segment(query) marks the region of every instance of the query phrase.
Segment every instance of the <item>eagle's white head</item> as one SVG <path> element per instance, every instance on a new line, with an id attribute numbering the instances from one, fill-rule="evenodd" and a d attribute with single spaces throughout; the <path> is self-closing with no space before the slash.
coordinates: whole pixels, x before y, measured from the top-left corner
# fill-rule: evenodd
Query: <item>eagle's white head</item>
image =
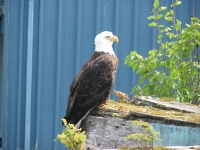
<path id="1" fill-rule="evenodd" d="M 118 42 L 118 38 L 117 37 L 112 34 L 114 33 L 107 31 L 103 31 L 105 32 L 102 32 L 95 37 L 95 51 L 98 52 L 103 52 L 108 53 L 112 55 L 116 55 L 115 54 L 113 50 L 112 45 L 114 41 L 117 42 Z"/>

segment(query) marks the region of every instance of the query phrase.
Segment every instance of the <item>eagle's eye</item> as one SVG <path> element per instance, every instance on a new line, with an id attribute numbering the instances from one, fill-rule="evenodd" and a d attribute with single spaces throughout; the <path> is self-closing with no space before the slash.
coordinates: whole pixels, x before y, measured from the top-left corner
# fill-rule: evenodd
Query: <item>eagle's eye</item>
<path id="1" fill-rule="evenodd" d="M 106 38 L 110 38 L 110 36 L 105 36 Z"/>

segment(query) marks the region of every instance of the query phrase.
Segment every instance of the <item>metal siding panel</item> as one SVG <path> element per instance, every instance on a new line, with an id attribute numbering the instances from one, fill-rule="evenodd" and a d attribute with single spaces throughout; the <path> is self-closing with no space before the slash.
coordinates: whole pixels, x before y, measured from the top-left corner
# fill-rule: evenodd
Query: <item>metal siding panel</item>
<path id="1" fill-rule="evenodd" d="M 82 13 L 84 17 L 82 17 L 82 25 L 81 29 L 82 33 L 81 48 L 80 55 L 81 53 L 81 61 L 80 68 L 81 68 L 83 64 L 87 61 L 94 52 L 95 47 L 94 42 L 94 37 L 97 35 L 95 34 L 96 28 L 96 1 L 90 0 L 87 2 L 89 3 L 83 3 L 82 6 Z M 84 52 L 85 48 L 87 51 L 87 53 Z M 88 44 L 89 43 L 91 44 Z"/>
<path id="2" fill-rule="evenodd" d="M 31 149 L 31 126 L 32 120 L 31 116 L 32 108 L 32 78 L 33 66 L 32 68 L 33 60 L 32 56 L 33 54 L 33 35 L 34 17 L 34 2 L 33 0 L 29 0 L 29 4 L 28 19 L 28 34 L 27 51 L 27 64 L 26 81 L 26 104 L 25 109 L 26 107 L 25 114 L 25 138 L 26 140 L 25 145 L 25 149 Z"/>
<path id="3" fill-rule="evenodd" d="M 15 47 L 19 47 L 18 42 L 18 41 L 14 39 L 18 39 L 19 31 L 14 28 L 10 28 L 9 41 L 9 46 L 10 44 L 9 51 L 9 60 L 8 64 L 9 68 L 7 76 L 9 81 L 7 87 L 8 85 L 8 107 L 9 105 L 7 112 L 10 119 L 9 120 L 9 124 L 16 124 L 14 123 L 17 122 L 17 113 L 16 115 L 17 110 L 18 100 L 14 101 L 13 100 L 18 96 L 17 89 L 18 70 L 18 52 L 17 48 L 15 51 Z M 8 141 L 14 143 L 13 145 L 9 145 L 7 146 L 11 149 L 13 149 L 17 146 L 15 140 L 17 136 L 15 130 L 16 132 L 16 126 L 11 126 L 9 125 L 8 127 L 8 131 L 7 135 L 8 137 Z M 18 13 L 18 11 L 14 10 L 12 11 L 10 11 L 10 18 L 9 23 L 11 24 L 15 24 L 17 29 L 19 27 L 18 21 L 14 14 L 15 12 Z M 12 8 L 17 9 L 17 8 L 20 9 L 19 5 L 12 3 L 11 6 Z M 16 8 L 14 8 L 13 4 L 14 4 Z"/>
<path id="4" fill-rule="evenodd" d="M 62 20 L 62 31 L 61 48 L 62 52 L 61 59 L 61 77 L 62 81 L 60 86 L 62 87 L 60 92 L 61 94 L 61 98 L 59 102 L 61 103 L 60 113 L 60 118 L 63 118 L 65 113 L 65 111 L 67 104 L 67 99 L 69 91 L 69 87 L 72 81 L 76 74 L 75 64 L 76 60 L 76 49 L 75 51 L 76 45 L 76 38 L 77 38 L 76 34 L 77 30 L 73 28 L 76 28 L 77 23 L 77 19 L 75 19 L 77 16 L 77 4 L 74 0 L 71 0 L 67 1 L 63 1 L 63 6 L 65 6 L 62 13 L 64 14 Z"/>
<path id="5" fill-rule="evenodd" d="M 139 0 L 139 5 L 138 3 L 139 9 L 139 14 L 137 22 L 138 26 L 138 30 L 135 32 L 139 32 L 139 33 L 137 38 L 139 39 L 138 42 L 139 43 L 137 47 L 136 51 L 138 51 L 138 53 L 143 55 L 143 57 L 146 57 L 149 49 L 151 49 L 152 45 L 152 41 L 149 39 L 152 39 L 152 28 L 148 27 L 148 23 L 150 23 L 150 21 L 146 18 L 149 16 L 152 9 L 152 1 L 147 1 L 141 0 L 141 1 Z M 144 7 L 145 6 L 147 7 Z"/>
<path id="6" fill-rule="evenodd" d="M 22 146 L 23 148 L 23 143 L 20 144 L 21 141 L 20 140 L 21 134 L 19 133 L 24 132 L 20 130 L 21 122 L 22 115 L 21 114 L 21 104 L 22 94 L 21 92 L 22 86 L 22 58 L 23 44 L 22 40 L 23 42 L 23 22 L 24 16 L 23 18 L 24 9 L 21 9 L 20 14 L 21 18 L 20 16 L 20 26 L 19 43 L 19 70 L 18 74 L 19 72 L 18 79 L 18 95 L 17 99 L 19 99 L 18 105 L 17 108 L 18 108 L 17 113 L 17 121 L 16 125 L 19 130 L 17 130 L 17 138 L 16 136 L 17 141 L 16 141 L 18 146 L 19 144 L 21 148 Z M 24 1 L 21 1 L 21 6 L 19 7 L 23 8 L 24 5 Z"/>
<path id="7" fill-rule="evenodd" d="M 82 26 L 81 18 L 82 14 L 81 9 L 82 9 L 81 4 L 82 6 L 82 1 L 80 0 L 78 0 L 77 13 L 77 38 L 76 53 L 76 73 L 77 75 L 80 68 L 80 60 L 81 54 L 80 56 L 81 44 L 81 24 Z"/>
<path id="8" fill-rule="evenodd" d="M 3 52 L 3 68 L 4 66 L 3 73 L 3 84 L 2 84 L 4 88 L 3 87 L 2 96 L 2 108 L 1 106 L 2 112 L 2 120 L 5 120 L 2 123 L 2 138 L 5 140 L 2 140 L 2 148 L 7 149 L 7 133 L 8 127 L 7 116 L 8 118 L 7 114 L 7 110 L 8 106 L 7 102 L 8 98 L 7 91 L 7 85 L 8 79 L 7 74 L 8 70 L 7 66 L 8 62 L 8 50 L 7 52 Z M 7 25 L 7 26 L 4 27 L 4 34 L 7 34 L 8 36 L 8 29 L 7 31 L 8 27 L 8 23 L 6 19 L 4 19 L 4 24 Z M 4 42 L 4 50 L 7 49 L 8 38 L 5 35 Z M 5 12 L 7 12 L 7 7 L 3 7 L 6 8 Z M 4 15 L 4 17 L 8 17 L 8 15 Z"/>
<path id="9" fill-rule="evenodd" d="M 116 19 L 112 22 L 115 22 L 114 26 L 114 30 L 113 32 L 115 33 L 112 33 L 116 36 L 120 36 L 119 35 L 120 30 L 119 32 L 119 27 L 120 21 L 119 23 L 120 13 L 120 2 L 121 1 L 117 0 L 115 2 L 115 14 L 112 15 L 115 15 L 111 18 L 115 18 Z M 114 41 L 113 45 L 113 49 L 117 57 L 118 57 L 119 53 L 119 46 L 118 42 L 117 45 Z M 117 87 L 119 83 L 120 82 L 114 82 L 113 89 L 117 89 Z M 114 95 L 110 95 L 110 98 L 116 99 L 116 96 Z M 115 79 L 116 81 L 118 77 L 116 73 L 116 75 Z M 121 62 L 120 60 L 119 62 L 119 66 L 120 66 Z M 118 66 L 118 70 L 117 70 L 118 72 L 120 68 Z M 109 18 L 107 19 L 109 20 L 111 17 Z M 120 90 L 119 88 L 118 90 Z"/>
<path id="10" fill-rule="evenodd" d="M 200 11 L 199 7 L 200 5 L 200 1 L 198 0 L 193 0 L 194 2 L 194 16 L 200 18 Z"/>
<path id="11" fill-rule="evenodd" d="M 18 94 L 17 101 L 18 99 L 17 121 L 17 125 L 16 123 L 17 129 L 17 135 L 16 139 L 18 149 L 19 148 L 23 148 L 24 144 L 24 139 L 25 139 L 24 135 L 25 133 L 24 129 L 25 119 L 25 102 L 26 92 L 24 92 L 26 89 L 26 80 L 23 79 L 26 79 L 26 51 L 27 43 L 26 45 L 27 39 L 27 21 L 28 15 L 27 10 L 29 9 L 25 6 L 27 6 L 28 2 L 24 1 L 21 1 L 20 6 L 20 15 L 19 24 L 20 22 L 19 29 L 19 40 L 18 38 L 19 45 L 18 49 L 19 57 L 19 61 L 18 68 L 19 66 L 18 75 Z M 22 9 L 23 8 L 25 9 Z"/>
<path id="12" fill-rule="evenodd" d="M 132 41 L 131 41 L 133 49 L 131 50 L 136 50 L 138 45 L 138 37 L 137 39 L 138 35 L 138 28 L 139 24 L 137 22 L 139 15 L 139 0 L 135 0 L 134 3 L 134 8 L 133 6 L 134 10 L 133 18 L 134 26 L 132 27 L 133 29 L 132 28 L 133 32 L 132 30 L 133 36 L 132 40 L 131 38 Z M 135 83 L 136 80 L 137 82 L 138 76 L 134 75 L 136 74 L 133 74 L 131 70 L 133 69 L 130 69 L 129 74 L 131 74 L 130 80 L 129 81 L 131 85 L 130 87 L 133 88 L 133 85 L 137 85 Z M 127 52 L 127 55 L 131 53 L 129 52 Z M 129 89 L 130 91 L 132 90 L 130 89 Z"/>
<path id="13" fill-rule="evenodd" d="M 23 2 L 15 2 L 5 1 L 4 6 L 5 11 L 4 20 L 4 32 L 5 30 L 4 37 L 5 41 L 4 42 L 4 66 L 3 81 L 4 79 L 3 88 L 3 116 L 5 116 L 3 124 L 3 149 L 12 149 L 19 148 L 23 147 L 24 139 L 24 128 L 23 124 L 24 116 L 23 109 L 24 111 L 24 106 L 22 102 L 24 102 L 25 92 L 21 92 L 24 90 L 25 81 L 19 79 L 24 77 L 24 67 L 23 63 L 24 59 L 24 53 L 26 54 L 24 47 L 24 43 L 22 41 L 26 42 L 26 38 L 24 38 L 26 34 L 23 33 L 22 29 L 26 30 L 26 28 L 22 28 L 20 27 L 22 19 L 26 20 L 24 17 L 26 13 L 22 15 L 21 10 L 23 6 Z M 24 11 L 27 9 L 23 10 Z"/>
<path id="14" fill-rule="evenodd" d="M 4 4 L 4 16 L 3 20 L 4 26 L 4 44 L 3 61 L 3 88 L 4 86 L 2 93 L 2 120 L 5 120 L 2 123 L 2 147 L 3 149 L 7 149 L 7 144 L 8 142 L 7 137 L 8 123 L 8 112 L 7 114 L 8 108 L 8 102 L 7 104 L 8 98 L 8 93 L 7 95 L 8 88 L 7 84 L 8 80 L 8 74 L 7 76 L 8 70 L 8 49 L 9 44 L 8 31 L 9 27 L 8 16 L 9 16 L 8 14 L 9 10 L 8 5 L 8 1 L 5 1 Z"/>
<path id="15" fill-rule="evenodd" d="M 39 1 L 39 12 L 38 16 L 39 23 L 38 27 L 39 32 L 38 39 L 38 68 L 37 73 L 38 78 L 37 83 L 37 98 L 36 117 L 36 133 L 35 140 L 38 146 L 36 147 L 40 148 L 42 144 L 43 141 L 41 141 L 40 137 L 42 134 L 42 130 L 40 125 L 42 120 L 41 118 L 42 108 L 41 103 L 43 98 L 42 97 L 42 92 L 43 94 L 42 87 L 42 74 L 43 50 L 43 40 L 44 42 L 43 35 L 44 26 L 43 28 L 44 21 L 43 23 L 44 16 L 44 12 L 43 10 L 44 4 L 44 0 L 40 0 L 42 1 Z"/>
<path id="16" fill-rule="evenodd" d="M 73 79 L 76 74 L 76 70 L 77 69 L 73 68 L 76 61 L 76 49 L 75 51 L 77 40 L 77 34 L 76 36 L 77 30 L 76 31 L 77 21 L 77 8 L 78 3 L 73 0 L 68 0 L 70 1 L 64 1 L 63 6 L 65 6 L 63 9 L 63 15 L 64 13 L 62 20 L 63 24 L 62 25 L 62 30 L 63 32 L 61 44 L 62 44 L 62 64 L 61 62 L 62 67 L 60 68 L 65 68 L 67 69 L 62 69 L 63 77 L 62 79 L 69 79 L 64 82 L 67 86 L 69 88 L 70 81 L 73 80 Z"/>
<path id="17" fill-rule="evenodd" d="M 118 44 L 114 44 L 114 50 L 119 59 L 119 65 L 118 69 L 114 86 L 114 89 L 117 90 L 123 91 L 129 94 L 131 89 L 132 83 L 129 81 L 132 81 L 132 75 L 133 75 L 130 68 L 126 66 L 124 66 L 124 59 L 130 52 L 130 51 L 134 49 L 133 46 L 134 29 L 136 22 L 133 20 L 135 20 L 134 13 L 134 9 L 131 9 L 135 7 L 135 1 L 129 0 L 126 1 L 116 1 L 116 16 L 115 21 L 116 19 L 115 28 L 115 33 L 119 38 L 119 42 Z M 130 11 L 125 11 L 125 10 L 129 10 Z M 115 98 L 114 96 L 111 97 Z"/>
<path id="18" fill-rule="evenodd" d="M 63 2 L 64 1 L 60 0 L 58 5 L 58 31 L 57 38 L 58 36 L 57 45 L 57 63 L 56 86 L 56 100 L 58 100 L 59 101 L 55 101 L 55 121 L 54 136 L 53 138 L 57 137 L 58 131 L 61 132 L 61 126 L 59 122 L 61 122 L 61 117 L 59 112 L 60 112 L 59 110 L 62 105 L 60 102 L 61 97 L 62 93 L 60 92 L 62 87 L 60 86 L 62 81 L 61 80 L 61 74 L 62 70 L 61 69 L 62 47 L 61 41 L 62 37 L 62 19 L 63 15 L 62 10 Z M 57 149 L 62 149 L 64 148 L 60 143 L 56 142 L 54 143 L 54 147 L 59 148 Z"/>
<path id="19" fill-rule="evenodd" d="M 152 123 L 152 125 L 157 132 L 160 132 L 160 134 L 158 137 L 162 139 L 162 141 L 155 141 L 155 145 L 174 146 L 190 146 L 199 145 L 200 141 L 200 129 L 198 128 L 193 128 L 181 126 L 169 125 L 162 124 L 156 123 Z"/>
<path id="20" fill-rule="evenodd" d="M 57 28 L 58 30 L 57 24 L 57 20 L 58 12 L 57 14 L 58 5 L 57 1 L 52 0 L 50 1 L 43 1 L 43 6 L 42 4 L 41 10 L 43 14 L 42 19 L 44 19 L 40 21 L 44 22 L 41 25 L 43 35 L 41 36 L 42 40 L 42 44 L 39 51 L 43 51 L 38 55 L 42 55 L 41 60 L 41 70 L 38 70 L 38 74 L 41 75 L 41 79 L 39 84 L 42 91 L 39 96 L 38 103 L 40 104 L 40 108 L 37 118 L 38 116 L 40 120 L 38 126 L 39 131 L 39 135 L 36 135 L 38 140 L 38 148 L 41 149 L 50 149 L 55 146 L 54 145 L 54 132 L 50 132 L 51 130 L 53 131 L 55 123 L 54 120 L 55 108 L 56 94 L 56 88 L 55 90 L 56 84 L 56 71 L 57 43 Z M 46 144 L 41 144 L 44 143 L 49 143 L 48 145 Z"/>
<path id="21" fill-rule="evenodd" d="M 149 50 L 156 47 L 156 30 L 149 27 L 147 18 L 150 14 L 154 0 L 134 0 L 136 1 L 128 0 L 124 1 L 116 0 L 85 0 L 87 1 L 62 0 L 58 1 L 54 0 L 35 0 L 34 11 L 34 27 L 33 56 L 33 66 L 31 100 L 31 148 L 33 150 L 36 143 L 38 149 L 65 149 L 60 143 L 53 141 L 57 134 L 62 131 L 61 120 L 65 113 L 70 84 L 82 66 L 90 57 L 94 51 L 94 36 L 104 30 L 109 30 L 119 37 L 119 43 L 114 45 L 114 49 L 118 57 L 120 62 L 115 82 L 114 89 L 129 93 L 139 80 L 139 76 L 131 72 L 131 68 L 124 65 L 124 59 L 132 50 L 136 50 L 140 54 L 147 56 Z M 16 1 L 5 0 L 4 39 L 4 43 L 3 102 L 3 128 L 2 132 L 3 138 L 3 149 L 9 149 L 24 148 L 24 129 L 27 124 L 24 123 L 26 88 L 26 60 L 28 24 L 27 23 L 28 1 L 14 2 Z M 178 6 L 176 12 L 178 17 L 183 20 L 183 24 L 187 23 L 191 13 L 191 3 L 185 0 L 182 5 Z M 194 141 L 199 138 L 199 129 L 181 130 L 180 136 L 187 136 L 186 141 L 190 139 Z M 158 128 L 164 133 L 168 133 L 169 129 L 173 131 L 180 129 L 171 126 L 167 127 L 163 126 Z M 161 5 L 167 5 L 169 9 L 171 1 L 161 0 Z M 162 138 L 177 138 L 172 134 L 163 134 Z M 200 15 L 197 5 L 200 1 L 195 1 L 195 14 Z M 173 139 L 170 143 L 164 144 L 173 144 Z M 180 13 L 183 9 L 185 13 Z M 190 132 L 193 134 L 185 135 Z"/>
<path id="22" fill-rule="evenodd" d="M 190 140 L 188 144 L 191 145 L 191 144 L 194 145 L 200 145 L 200 139 L 199 141 L 200 137 L 200 129 L 198 128 L 194 128 L 192 129 L 191 127 L 188 135 Z"/>
<path id="23" fill-rule="evenodd" d="M 37 129 L 37 110 L 38 110 L 37 106 L 38 106 L 37 100 L 38 94 L 37 96 L 38 80 L 38 67 L 39 61 L 38 57 L 39 51 L 39 39 L 40 41 L 39 32 L 39 22 L 40 2 L 37 0 L 35 0 L 34 3 L 34 24 L 33 28 L 34 32 L 33 37 L 33 54 L 32 59 L 33 57 L 32 72 L 32 92 L 31 96 L 32 100 L 31 105 L 32 103 L 31 112 L 31 123 L 32 121 L 31 130 L 31 141 L 30 145 L 31 149 L 35 149 L 35 145 L 37 145 L 37 135 L 36 137 Z"/>
<path id="24" fill-rule="evenodd" d="M 90 57 L 93 54 L 95 46 L 94 47 L 94 42 L 96 22 L 96 8 L 95 10 L 96 5 L 96 1 L 91 0 L 87 0 L 87 2 L 83 2 L 80 0 L 79 2 L 78 0 L 77 25 L 77 40 L 76 59 L 76 74 L 78 73 L 80 69 L 83 65 Z M 87 50 L 87 54 L 85 51 L 83 50 Z M 89 43 L 91 44 L 88 44 Z"/>
<path id="25" fill-rule="evenodd" d="M 2 106 L 3 92 L 3 47 L 4 43 L 3 45 L 4 38 L 3 40 L 3 36 L 1 33 L 0 38 L 0 117 L 1 115 L 0 122 L 0 136 L 2 139 L 2 122 L 3 122 L 2 118 L 3 120 L 2 115 L 2 110 L 3 104 Z M 2 145 L 2 140 L 1 143 Z"/>
<path id="26" fill-rule="evenodd" d="M 96 36 L 99 32 L 100 34 L 100 16 L 101 8 L 100 10 L 101 7 L 100 2 L 101 4 L 101 0 L 97 0 L 96 7 Z"/>
<path id="27" fill-rule="evenodd" d="M 191 12 L 192 7 L 191 3 L 193 2 L 190 0 L 191 1 L 186 0 L 182 0 L 182 1 L 181 5 L 177 6 L 175 10 L 175 14 L 176 18 L 177 19 L 182 21 L 182 28 L 186 27 L 186 23 L 188 24 L 190 23 L 190 19 L 192 15 L 192 10 Z"/>
<path id="28" fill-rule="evenodd" d="M 153 0 L 149 1 L 143 0 L 136 0 L 134 1 L 134 5 L 133 7 L 128 9 L 127 12 L 129 12 L 134 8 L 133 20 L 134 22 L 132 28 L 133 28 L 132 35 L 133 33 L 133 37 L 128 36 L 128 39 L 131 39 L 133 44 L 131 50 L 130 48 L 126 50 L 126 55 L 130 55 L 130 51 L 136 51 L 144 57 L 146 57 L 148 53 L 148 50 L 152 49 L 153 39 L 152 41 L 153 29 L 149 27 L 148 26 L 149 20 L 148 22 L 147 18 L 150 14 L 152 8 L 153 2 Z M 127 89 L 123 91 L 125 92 L 129 94 L 130 94 L 131 90 L 138 82 L 140 76 L 135 73 L 132 73 L 132 69 L 131 68 L 127 66 L 123 66 L 123 68 L 127 67 L 127 73 L 131 74 L 130 75 L 128 79 L 127 77 L 127 82 L 129 82 Z M 124 61 L 124 57 L 122 58 L 119 59 Z M 121 28 L 123 28 L 124 25 L 123 24 Z M 132 95 L 132 93 L 130 97 L 134 96 Z"/>
<path id="29" fill-rule="evenodd" d="M 15 124 L 17 121 L 17 113 L 18 109 L 19 108 L 15 107 L 20 105 L 20 102 L 17 98 L 19 93 L 18 92 L 18 82 L 19 70 L 20 72 L 19 68 L 19 41 L 14 39 L 19 39 L 19 22 L 17 16 L 16 18 L 16 14 L 20 14 L 20 3 L 16 3 L 10 3 L 9 17 L 8 20 L 10 24 L 15 24 L 15 27 L 13 28 L 9 28 L 8 41 L 9 46 L 8 53 L 8 60 L 9 58 L 8 65 L 9 69 L 7 74 L 9 83 L 7 83 L 8 89 L 8 101 L 7 114 L 9 118 L 8 122 L 6 123 L 11 124 Z M 17 129 L 16 126 L 14 126 L 8 125 L 7 136 L 7 147 L 11 149 L 15 149 L 15 148 L 20 146 L 16 144 L 17 132 L 16 134 Z M 14 144 L 9 144 L 12 143 Z"/>

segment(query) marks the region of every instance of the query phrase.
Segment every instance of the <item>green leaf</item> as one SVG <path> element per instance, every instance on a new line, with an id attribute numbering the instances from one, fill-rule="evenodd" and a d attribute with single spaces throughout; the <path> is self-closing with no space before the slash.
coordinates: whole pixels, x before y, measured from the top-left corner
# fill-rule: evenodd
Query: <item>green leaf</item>
<path id="1" fill-rule="evenodd" d="M 200 55 L 196 57 L 197 53 L 197 44 L 200 48 L 200 19 L 195 17 L 191 18 L 191 22 L 189 23 L 182 29 L 182 25 L 179 19 L 174 20 L 176 14 L 174 12 L 174 8 L 168 12 L 165 13 L 164 17 L 164 21 L 171 21 L 170 25 L 164 26 L 157 23 L 158 20 L 163 17 L 163 12 L 162 14 L 158 13 L 168 9 L 165 7 L 159 7 L 159 0 L 154 0 L 153 8 L 151 13 L 152 15 L 148 17 L 148 20 L 153 20 L 149 24 L 150 27 L 157 27 L 160 31 L 157 36 L 157 40 L 160 46 L 157 51 L 154 49 L 149 51 L 148 56 L 144 58 L 136 52 L 131 52 L 129 56 L 127 56 L 125 60 L 125 64 L 132 67 L 132 70 L 141 75 L 140 79 L 138 84 L 144 84 L 141 90 L 140 86 L 133 88 L 135 89 L 131 90 L 139 95 L 149 95 L 156 94 L 160 97 L 167 97 L 180 100 L 178 101 L 187 101 L 192 102 L 192 99 L 200 99 L 200 85 L 198 84 L 199 80 L 198 74 L 200 69 L 200 65 L 198 62 L 200 59 Z M 180 4 L 180 0 L 175 0 L 177 1 L 171 6 L 174 7 Z M 143 83 L 148 79 L 148 83 Z"/>
<path id="2" fill-rule="evenodd" d="M 170 40 L 175 36 L 174 33 L 168 32 L 167 31 L 166 35 L 169 36 Z"/>
<path id="3" fill-rule="evenodd" d="M 189 28 L 191 26 L 189 24 L 185 24 L 187 25 L 185 26 Z"/>
<path id="4" fill-rule="evenodd" d="M 182 39 L 177 42 L 180 44 L 185 43 L 187 41 L 183 39 Z"/>
<path id="5" fill-rule="evenodd" d="M 150 20 L 156 19 L 156 16 L 153 15 L 148 17 L 147 16 L 148 20 Z"/>
<path id="6" fill-rule="evenodd" d="M 154 8 L 158 8 L 159 4 L 159 0 L 154 0 L 154 5 L 153 3 Z"/>
<path id="7" fill-rule="evenodd" d="M 149 88 L 149 95 L 151 95 L 155 94 L 155 89 L 154 85 L 150 85 Z"/>
<path id="8" fill-rule="evenodd" d="M 141 92 L 141 87 L 138 85 L 134 87 L 131 92 L 132 94 L 135 93 L 139 95 L 142 95 L 140 94 Z"/>
<path id="9" fill-rule="evenodd" d="M 158 23 L 152 22 L 148 24 L 151 28 L 152 27 L 157 26 L 157 24 Z"/>
<path id="10" fill-rule="evenodd" d="M 198 22 L 200 22 L 200 19 L 196 17 L 192 17 L 191 20 Z"/>
<path id="11" fill-rule="evenodd" d="M 196 67 L 200 69 L 200 65 L 195 65 Z"/>
<path id="12" fill-rule="evenodd" d="M 167 21 L 172 21 L 173 19 L 171 16 L 169 17 L 165 17 L 163 18 Z"/>
<path id="13" fill-rule="evenodd" d="M 162 39 L 163 35 L 162 34 L 158 34 L 157 38 L 158 36 L 158 39 Z"/>
<path id="14" fill-rule="evenodd" d="M 163 28 L 165 26 L 163 25 L 159 25 L 160 28 Z"/>
<path id="15" fill-rule="evenodd" d="M 168 32 L 165 34 L 170 37 L 169 38 L 170 40 L 174 37 L 174 33 Z"/>
<path id="16" fill-rule="evenodd" d="M 141 68 L 138 69 L 136 73 L 137 74 L 142 74 L 147 70 L 145 69 L 141 67 Z"/>
<path id="17" fill-rule="evenodd" d="M 159 7 L 158 12 L 160 12 L 166 10 L 167 10 L 167 6 L 165 7 Z"/>
<path id="18" fill-rule="evenodd" d="M 177 25 L 181 25 L 181 21 L 177 19 L 176 20 Z"/>
<path id="19" fill-rule="evenodd" d="M 176 0 L 176 2 L 175 3 L 170 6 L 173 7 L 174 7 L 181 4 L 181 1 Z"/>
<path id="20" fill-rule="evenodd" d="M 157 20 L 159 20 L 161 17 L 162 19 L 162 16 L 164 15 L 160 14 L 157 16 Z"/>
<path id="21" fill-rule="evenodd" d="M 167 27 L 162 30 L 165 32 L 169 32 L 167 31 L 173 30 L 169 27 Z"/>
<path id="22" fill-rule="evenodd" d="M 166 13 L 164 17 L 168 17 L 170 14 L 171 16 L 171 12 L 170 11 Z"/>
<path id="23" fill-rule="evenodd" d="M 155 56 L 157 52 L 157 50 L 155 49 L 150 50 L 148 53 L 150 56 Z"/>
<path id="24" fill-rule="evenodd" d="M 139 80 L 138 84 L 140 85 L 141 84 L 147 79 L 148 79 L 149 75 L 149 73 L 142 75 Z"/>
<path id="25" fill-rule="evenodd" d="M 181 28 L 181 20 L 180 22 L 177 18 L 176 20 L 176 25 L 177 23 L 176 28 L 176 30 L 180 30 Z"/>
<path id="26" fill-rule="evenodd" d="M 167 59 L 166 64 L 167 67 L 169 67 L 171 63 L 171 59 Z"/>

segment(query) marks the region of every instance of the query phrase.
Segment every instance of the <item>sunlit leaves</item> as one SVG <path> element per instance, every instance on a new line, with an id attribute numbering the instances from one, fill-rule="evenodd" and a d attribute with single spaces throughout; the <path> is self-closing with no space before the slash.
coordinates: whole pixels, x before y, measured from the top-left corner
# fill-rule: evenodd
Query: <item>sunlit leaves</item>
<path id="1" fill-rule="evenodd" d="M 172 21 L 173 19 L 173 17 L 169 16 L 168 17 L 164 17 L 165 20 L 168 21 Z"/>
<path id="2" fill-rule="evenodd" d="M 175 36 L 174 33 L 170 32 L 167 32 L 166 34 L 170 39 L 170 40 Z"/>
<path id="3" fill-rule="evenodd" d="M 156 22 L 152 22 L 148 24 L 150 27 L 154 27 L 158 25 L 157 24 Z"/>
<path id="4" fill-rule="evenodd" d="M 175 3 L 170 6 L 172 7 L 176 7 L 176 6 L 181 4 L 181 1 L 177 0 L 176 1 Z"/>
<path id="5" fill-rule="evenodd" d="M 132 70 L 141 75 L 137 86 L 132 89 L 132 92 L 138 95 L 156 95 L 159 97 L 169 97 L 175 99 L 179 101 L 186 101 L 195 103 L 195 101 L 200 100 L 200 79 L 199 75 L 200 69 L 200 52 L 198 50 L 200 43 L 200 19 L 196 17 L 191 17 L 191 23 L 186 25 L 186 27 L 182 29 L 182 24 L 180 20 L 176 19 L 174 12 L 174 7 L 180 4 L 180 1 L 178 0 L 172 5 L 172 9 L 164 14 L 163 11 L 167 10 L 167 7 L 159 7 L 159 0 L 155 0 L 153 6 L 152 12 L 151 13 L 152 15 L 148 17 L 148 20 L 152 20 L 154 22 L 149 23 L 149 27 L 155 27 L 158 29 L 157 42 L 160 46 L 158 50 L 154 49 L 149 51 L 148 57 L 144 58 L 135 51 L 131 52 L 125 59 L 125 64 L 132 67 Z M 160 18 L 171 22 L 169 26 L 166 27 L 159 22 Z M 162 39 L 167 37 L 167 41 Z M 162 12 L 162 14 L 158 13 Z"/>
<path id="6" fill-rule="evenodd" d="M 180 30 L 181 28 L 181 21 L 177 19 L 176 20 L 176 30 Z"/>
<path id="7" fill-rule="evenodd" d="M 156 8 L 159 6 L 159 0 L 155 0 L 153 5 L 155 9 Z"/>
<path id="8" fill-rule="evenodd" d="M 148 17 L 147 16 L 148 20 L 150 20 L 156 19 L 156 16 L 153 15 Z"/>
<path id="9" fill-rule="evenodd" d="M 70 150 L 84 150 L 85 148 L 85 142 L 86 138 L 85 131 L 82 131 L 81 127 L 80 129 L 76 128 L 73 124 L 67 124 L 66 120 L 64 119 L 62 119 L 63 122 L 65 126 L 65 128 L 62 132 L 62 133 L 57 135 L 57 138 L 53 141 L 58 141 L 64 145 L 66 147 L 70 148 Z"/>
<path id="10" fill-rule="evenodd" d="M 164 17 L 165 20 L 168 21 L 172 21 L 173 19 L 172 14 L 173 16 L 173 11 L 170 11 L 166 13 Z"/>

